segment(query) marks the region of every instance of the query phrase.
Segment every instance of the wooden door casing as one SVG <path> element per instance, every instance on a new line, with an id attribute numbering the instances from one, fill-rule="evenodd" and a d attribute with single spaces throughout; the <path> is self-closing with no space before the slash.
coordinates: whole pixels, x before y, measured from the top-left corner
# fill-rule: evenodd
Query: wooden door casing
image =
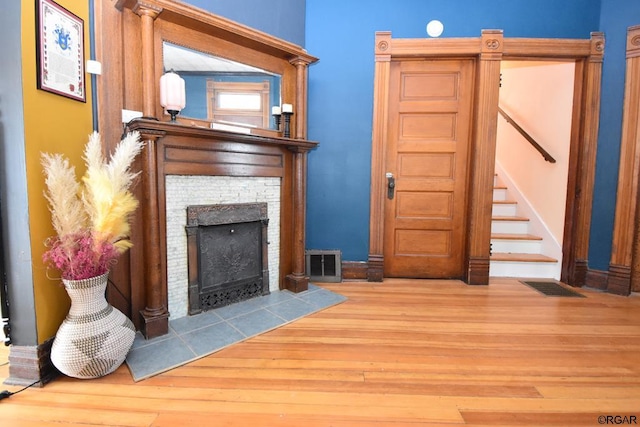
<path id="1" fill-rule="evenodd" d="M 387 261 L 385 255 L 388 242 L 384 232 L 386 223 L 387 149 L 390 121 L 391 66 L 395 61 L 434 59 L 468 59 L 475 62 L 468 173 L 469 183 L 465 215 L 467 232 L 465 256 L 466 269 L 463 280 L 472 285 L 488 285 L 489 279 L 492 198 L 494 175 L 500 65 L 501 59 L 542 59 L 575 61 L 576 65 L 570 159 L 561 281 L 576 286 L 585 286 L 587 273 L 590 226 L 597 141 L 604 38 L 603 33 L 593 32 L 590 39 L 556 39 L 504 38 L 501 30 L 483 30 L 480 37 L 472 38 L 393 39 L 389 31 L 376 33 L 371 166 L 371 198 L 369 222 L 369 252 L 367 264 L 367 280 L 380 282 L 384 279 Z"/>
<path id="2" fill-rule="evenodd" d="M 389 117 L 386 162 L 387 173 L 393 174 L 395 181 L 395 196 L 385 200 L 384 273 L 386 277 L 462 278 L 465 271 L 466 222 L 465 218 L 468 181 L 468 165 L 471 113 L 473 97 L 474 61 L 457 59 L 395 61 L 391 65 L 389 100 Z"/>

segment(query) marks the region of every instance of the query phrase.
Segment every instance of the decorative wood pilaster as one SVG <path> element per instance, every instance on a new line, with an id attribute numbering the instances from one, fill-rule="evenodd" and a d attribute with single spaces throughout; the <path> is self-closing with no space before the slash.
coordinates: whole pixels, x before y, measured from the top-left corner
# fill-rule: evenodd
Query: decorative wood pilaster
<path id="1" fill-rule="evenodd" d="M 293 205 L 296 209 L 293 218 L 293 272 L 285 277 L 285 288 L 296 293 L 308 290 L 309 279 L 306 275 L 305 262 L 305 249 L 306 209 L 306 186 L 307 164 L 307 150 L 296 149 L 294 156 L 294 201 Z M 307 93 L 308 66 L 309 62 L 301 58 L 297 58 L 289 62 L 296 67 L 296 70 L 295 134 L 295 139 L 305 139 L 307 131 L 306 127 L 307 119 L 306 103 Z"/>
<path id="2" fill-rule="evenodd" d="M 607 291 L 613 293 L 624 295 L 630 294 L 632 286 L 632 271 L 637 280 L 638 270 L 637 247 L 638 243 L 638 197 L 640 170 L 640 111 L 640 68 L 640 26 L 628 28 L 626 52 L 626 80 L 623 113 L 623 122 L 615 217 L 612 250 L 607 283 Z M 636 248 L 634 255 L 634 244 Z"/>
<path id="3" fill-rule="evenodd" d="M 493 196 L 493 186 L 495 166 L 495 159 L 501 58 L 503 50 L 503 34 L 501 30 L 483 30 L 481 40 L 481 49 L 478 65 L 477 88 L 476 115 L 474 120 L 473 163 L 471 182 L 469 227 L 469 260 L 467 276 L 467 282 L 471 285 L 489 285 L 489 270 L 491 227 L 491 215 Z"/>
<path id="4" fill-rule="evenodd" d="M 143 193 L 142 208 L 145 221 L 143 222 L 145 242 L 151 243 L 144 250 L 144 272 L 146 304 L 144 309 L 140 313 L 143 319 L 142 330 L 147 339 L 163 335 L 168 333 L 168 297 L 162 274 L 162 257 L 160 245 L 160 226 L 158 176 L 157 151 L 156 146 L 157 140 L 162 134 L 153 135 L 143 134 L 145 145 L 143 150 L 142 177 Z"/>
<path id="5" fill-rule="evenodd" d="M 370 235 L 367 277 L 369 281 L 379 282 L 383 280 L 384 272 L 384 249 L 383 245 L 384 227 L 384 207 L 386 182 L 385 181 L 385 149 L 388 130 L 387 131 L 389 95 L 389 81 L 391 58 L 391 32 L 377 32 L 375 42 L 375 66 L 374 89 L 373 121 L 372 144 L 370 219 Z"/>
<path id="6" fill-rule="evenodd" d="M 309 278 L 306 276 L 305 265 L 305 238 L 306 216 L 306 185 L 307 163 L 307 150 L 298 147 L 297 149 L 290 148 L 294 153 L 293 205 L 295 210 L 293 216 L 293 263 L 292 273 L 286 276 L 285 281 L 285 286 L 289 291 L 297 293 L 308 289 Z"/>
<path id="7" fill-rule="evenodd" d="M 574 231 L 571 240 L 573 244 L 572 253 L 573 265 L 569 269 L 571 274 L 562 280 L 568 281 L 571 285 L 580 287 L 584 285 L 588 268 L 588 256 L 595 169 L 599 120 L 602 67 L 604 51 L 604 37 L 602 33 L 592 33 L 590 54 L 585 64 L 582 84 L 584 95 L 581 101 L 582 122 L 580 132 L 582 136 L 578 157 L 579 169 L 577 173 L 575 213 Z"/>
<path id="8" fill-rule="evenodd" d="M 308 69 L 309 61 L 305 60 L 302 58 L 297 58 L 289 62 L 296 67 L 296 98 L 294 107 L 295 111 L 294 119 L 295 121 L 295 132 L 294 137 L 298 139 L 307 139 L 307 105 L 306 105 L 308 85 Z"/>
<path id="9" fill-rule="evenodd" d="M 155 116 L 156 93 L 155 88 L 159 82 L 155 82 L 154 35 L 154 21 L 162 9 L 139 1 L 132 9 L 133 12 L 139 15 L 141 19 L 142 55 L 142 76 L 143 106 L 143 115 L 147 117 L 151 117 Z"/>

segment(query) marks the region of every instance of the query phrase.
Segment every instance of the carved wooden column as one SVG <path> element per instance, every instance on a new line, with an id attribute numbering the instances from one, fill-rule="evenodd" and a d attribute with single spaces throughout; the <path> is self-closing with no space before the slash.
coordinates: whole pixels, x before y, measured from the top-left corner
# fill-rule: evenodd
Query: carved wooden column
<path id="1" fill-rule="evenodd" d="M 151 5 L 139 2 L 132 8 L 133 12 L 139 15 L 141 19 L 141 29 L 142 71 L 143 112 L 143 116 L 150 117 L 155 116 L 155 104 L 156 100 L 155 93 L 155 89 L 158 83 L 154 79 L 155 62 L 154 57 L 154 21 L 162 9 Z"/>
<path id="2" fill-rule="evenodd" d="M 574 265 L 570 267 L 570 275 L 566 279 L 571 285 L 580 287 L 585 285 L 588 268 L 588 255 L 592 206 L 592 197 L 594 186 L 599 116 L 602 69 L 602 64 L 604 52 L 604 33 L 591 33 L 591 50 L 590 55 L 586 63 L 583 77 L 584 81 L 583 88 L 585 95 L 582 100 L 583 121 L 582 126 L 583 136 L 579 154 L 581 167 L 578 173 L 577 180 L 579 184 L 576 190 L 577 197 L 576 220 L 575 226 L 577 230 L 587 230 L 587 232 L 574 234 Z"/>
<path id="3" fill-rule="evenodd" d="M 481 40 L 481 49 L 478 66 L 476 114 L 474 122 L 473 162 L 474 166 L 471 179 L 472 184 L 470 196 L 472 200 L 469 221 L 469 261 L 467 279 L 469 285 L 488 285 L 489 281 L 490 248 L 491 232 L 491 214 L 492 208 L 497 126 L 500 74 L 500 70 L 503 48 L 503 34 L 501 30 L 483 30 Z"/>
<path id="4" fill-rule="evenodd" d="M 142 331 L 147 339 L 157 337 L 168 333 L 168 319 L 169 315 L 168 308 L 167 291 L 163 280 L 160 244 L 160 226 L 158 178 L 157 150 L 156 145 L 158 140 L 164 133 L 153 134 L 146 133 L 142 135 L 145 144 L 142 155 L 142 184 L 144 189 L 142 203 L 144 234 L 144 265 L 145 307 L 140 313 L 143 319 Z"/>
<path id="5" fill-rule="evenodd" d="M 308 150 L 297 147 L 289 150 L 294 151 L 294 165 L 293 204 L 294 208 L 293 225 L 293 272 L 285 277 L 285 288 L 295 293 L 307 290 L 309 279 L 306 275 L 305 262 L 305 239 L 306 217 L 306 191 L 307 157 Z M 299 58 L 295 58 L 289 62 L 296 67 L 295 133 L 295 139 L 306 139 L 307 91 L 308 67 L 309 61 Z"/>
<path id="6" fill-rule="evenodd" d="M 383 280 L 384 272 L 384 249 L 383 245 L 384 227 L 384 207 L 386 191 L 385 170 L 385 143 L 387 136 L 387 123 L 389 99 L 389 80 L 391 60 L 391 32 L 377 32 L 375 42 L 375 66 L 372 145 L 371 188 L 370 215 L 370 235 L 367 276 L 368 281 L 379 282 Z"/>
<path id="7" fill-rule="evenodd" d="M 307 105 L 308 67 L 309 61 L 299 58 L 297 58 L 289 62 L 296 67 L 296 86 L 295 115 L 295 133 L 294 135 L 296 139 L 307 139 Z"/>
<path id="8" fill-rule="evenodd" d="M 294 209 L 293 222 L 293 272 L 285 277 L 285 288 L 293 292 L 301 292 L 307 290 L 309 279 L 306 275 L 305 268 L 305 229 L 306 207 L 306 185 L 307 163 L 307 155 L 308 149 L 301 147 L 291 147 L 290 150 L 294 152 L 294 160 L 293 205 Z"/>
<path id="9" fill-rule="evenodd" d="M 159 226 L 158 194 L 157 181 L 156 141 L 162 135 L 142 135 L 145 142 L 142 157 L 142 184 L 144 188 L 142 201 L 144 248 L 144 273 L 145 307 L 140 313 L 142 318 L 142 331 L 147 339 L 163 335 L 168 333 L 168 321 L 167 298 L 161 274 L 160 249 L 158 245 L 160 233 Z M 149 117 L 155 116 L 155 92 L 156 84 L 154 74 L 155 67 L 154 48 L 154 22 L 162 10 L 161 7 L 139 0 L 132 8 L 133 12 L 140 16 L 141 36 L 141 51 L 143 115 Z"/>
<path id="10" fill-rule="evenodd" d="M 628 28 L 626 54 L 626 80 L 623 113 L 623 124 L 620 155 L 620 160 L 615 217 L 612 250 L 606 291 L 627 296 L 631 291 L 631 283 L 632 269 L 634 262 L 634 244 L 638 236 L 638 197 L 640 166 L 640 131 L 638 127 L 640 123 L 640 80 L 640 26 Z"/>

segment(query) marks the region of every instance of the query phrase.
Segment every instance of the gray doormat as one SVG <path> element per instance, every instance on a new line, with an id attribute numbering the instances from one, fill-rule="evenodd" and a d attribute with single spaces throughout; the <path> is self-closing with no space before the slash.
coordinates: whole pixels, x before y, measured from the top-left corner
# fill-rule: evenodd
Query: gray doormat
<path id="1" fill-rule="evenodd" d="M 544 281 L 521 281 L 526 285 L 534 289 L 547 296 L 570 297 L 574 297 L 585 298 L 585 296 L 579 293 L 565 287 L 561 285 L 556 282 Z"/>

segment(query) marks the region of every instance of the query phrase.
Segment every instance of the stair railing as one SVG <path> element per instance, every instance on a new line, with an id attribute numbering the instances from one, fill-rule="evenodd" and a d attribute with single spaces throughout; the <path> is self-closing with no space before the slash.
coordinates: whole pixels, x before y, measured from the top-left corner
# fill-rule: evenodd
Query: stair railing
<path id="1" fill-rule="evenodd" d="M 507 114 L 502 108 L 498 107 L 498 110 L 508 123 L 512 125 L 537 151 L 542 155 L 545 160 L 551 163 L 556 163 L 556 161 L 540 144 L 523 129 L 520 125 Z"/>

